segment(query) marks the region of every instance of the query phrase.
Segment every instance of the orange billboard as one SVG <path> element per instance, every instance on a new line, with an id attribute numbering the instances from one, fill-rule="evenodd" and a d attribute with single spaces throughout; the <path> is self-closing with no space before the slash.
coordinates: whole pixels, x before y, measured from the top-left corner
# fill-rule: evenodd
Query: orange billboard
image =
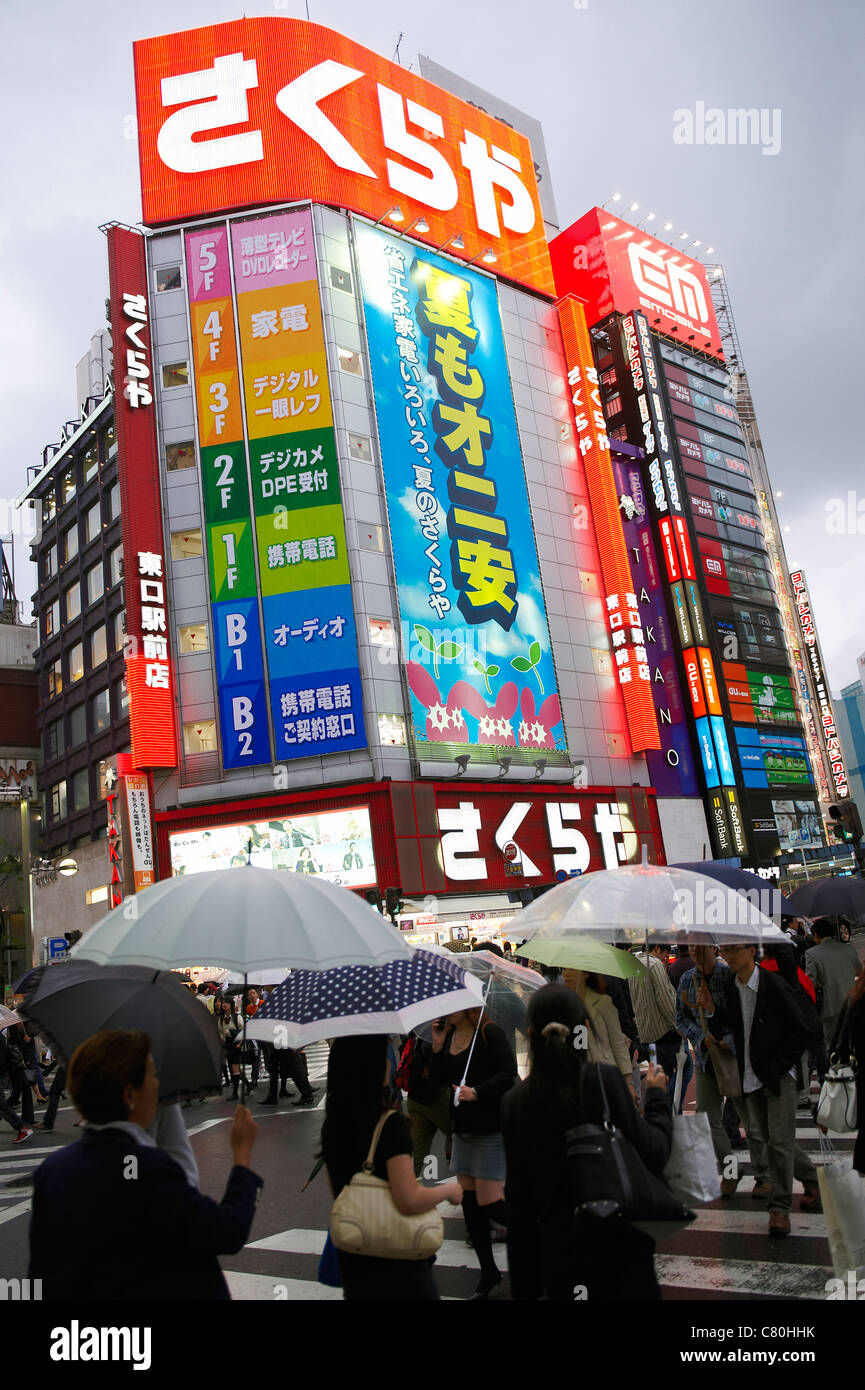
<path id="1" fill-rule="evenodd" d="M 143 222 L 156 225 L 256 206 L 305 200 L 343 207 L 378 221 L 388 218 L 404 232 L 469 262 L 481 261 L 498 274 L 552 297 L 554 285 L 529 140 L 512 127 L 327 27 L 291 18 L 262 16 L 139 41 L 134 46 Z"/>

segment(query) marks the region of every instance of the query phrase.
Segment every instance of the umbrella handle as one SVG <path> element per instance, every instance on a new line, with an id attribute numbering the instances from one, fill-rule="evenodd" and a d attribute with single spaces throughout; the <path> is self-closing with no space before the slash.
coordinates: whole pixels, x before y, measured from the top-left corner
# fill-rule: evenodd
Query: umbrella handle
<path id="1" fill-rule="evenodd" d="M 475 1045 L 480 1028 L 483 1015 L 485 1009 L 487 996 L 491 987 L 492 977 L 490 977 L 484 991 L 484 999 L 478 1019 L 478 1021 L 469 1051 L 462 1079 L 454 1097 L 454 1104 L 455 1108 L 459 1106 L 459 1091 L 465 1084 Z"/>

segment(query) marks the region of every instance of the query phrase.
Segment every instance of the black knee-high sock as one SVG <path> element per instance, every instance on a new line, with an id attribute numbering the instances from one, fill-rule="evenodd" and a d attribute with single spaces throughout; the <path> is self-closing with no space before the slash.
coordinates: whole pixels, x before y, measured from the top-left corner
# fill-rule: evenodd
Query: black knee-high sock
<path id="1" fill-rule="evenodd" d="M 480 1211 L 486 1214 L 488 1219 L 503 1227 L 508 1227 L 508 1211 L 507 1204 L 504 1199 L 500 1199 L 494 1203 L 479 1207 Z"/>
<path id="2" fill-rule="evenodd" d="M 480 1265 L 482 1276 L 495 1277 L 498 1271 L 493 1257 L 491 1235 L 487 1208 L 478 1207 L 476 1192 L 467 1190 L 463 1194 L 462 1203 L 463 1213 L 467 1229 Z"/>

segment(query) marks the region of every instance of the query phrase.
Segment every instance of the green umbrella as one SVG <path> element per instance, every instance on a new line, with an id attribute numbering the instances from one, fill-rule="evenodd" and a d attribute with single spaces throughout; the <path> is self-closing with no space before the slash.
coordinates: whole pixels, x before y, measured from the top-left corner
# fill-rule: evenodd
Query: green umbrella
<path id="1" fill-rule="evenodd" d="M 538 933 L 517 950 L 515 954 L 549 966 L 582 970 L 586 972 L 625 978 L 639 977 L 646 974 L 646 967 L 632 955 L 587 935 L 568 934 L 545 937 Z"/>

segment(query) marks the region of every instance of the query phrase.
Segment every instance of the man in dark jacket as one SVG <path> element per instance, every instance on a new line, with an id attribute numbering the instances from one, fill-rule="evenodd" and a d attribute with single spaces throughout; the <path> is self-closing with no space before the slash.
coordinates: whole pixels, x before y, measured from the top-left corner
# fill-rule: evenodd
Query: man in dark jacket
<path id="1" fill-rule="evenodd" d="M 791 989 L 780 976 L 756 968 L 756 946 L 738 944 L 722 947 L 721 953 L 732 971 L 723 1002 L 717 1005 L 705 984 L 698 992 L 696 1004 L 704 1009 L 712 1034 L 719 1039 L 728 1029 L 733 1035 L 742 1088 L 742 1099 L 747 1115 L 747 1128 L 765 1144 L 772 1190 L 769 1200 L 769 1235 L 779 1239 L 789 1234 L 794 1172 L 806 1189 L 799 1206 L 802 1211 L 820 1211 L 816 1169 L 808 1156 L 795 1145 L 795 1126 L 799 1059 L 812 1040 L 813 1026 L 798 1005 Z"/>

